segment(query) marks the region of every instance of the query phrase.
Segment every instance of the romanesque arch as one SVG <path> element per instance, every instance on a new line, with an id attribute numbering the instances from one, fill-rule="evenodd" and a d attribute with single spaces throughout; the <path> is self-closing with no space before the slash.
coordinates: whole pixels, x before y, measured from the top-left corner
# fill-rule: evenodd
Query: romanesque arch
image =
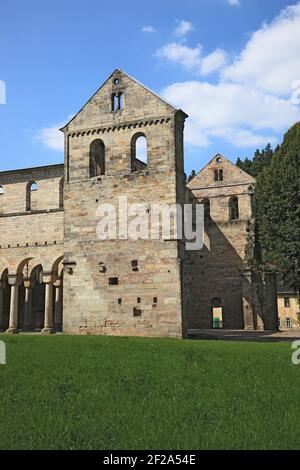
<path id="1" fill-rule="evenodd" d="M 27 257 L 21 260 L 15 260 L 2 270 L 0 281 L 0 330 L 12 333 L 20 332 L 24 331 L 29 332 L 38 332 L 51 333 L 62 330 L 63 306 L 62 302 L 63 268 L 63 255 L 51 261 L 48 257 L 42 260 L 31 257 Z"/>

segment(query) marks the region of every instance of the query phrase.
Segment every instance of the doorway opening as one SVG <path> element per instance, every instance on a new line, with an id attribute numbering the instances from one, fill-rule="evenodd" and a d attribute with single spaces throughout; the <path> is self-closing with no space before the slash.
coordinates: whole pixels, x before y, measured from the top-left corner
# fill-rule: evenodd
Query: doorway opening
<path id="1" fill-rule="evenodd" d="M 213 329 L 222 329 L 223 327 L 223 309 L 221 299 L 217 298 L 213 298 L 211 304 L 212 302 L 212 321 Z"/>

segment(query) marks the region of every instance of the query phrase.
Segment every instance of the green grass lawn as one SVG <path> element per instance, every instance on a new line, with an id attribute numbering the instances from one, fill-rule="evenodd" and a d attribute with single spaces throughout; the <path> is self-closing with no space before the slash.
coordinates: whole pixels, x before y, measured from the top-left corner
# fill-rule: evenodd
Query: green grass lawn
<path id="1" fill-rule="evenodd" d="M 300 367 L 291 364 L 291 345 L 286 343 L 276 344 L 187 341 L 160 339 L 51 336 L 1 336 L 7 344 L 7 366 L 0 366 L 0 449 L 173 449 L 300 449 Z"/>

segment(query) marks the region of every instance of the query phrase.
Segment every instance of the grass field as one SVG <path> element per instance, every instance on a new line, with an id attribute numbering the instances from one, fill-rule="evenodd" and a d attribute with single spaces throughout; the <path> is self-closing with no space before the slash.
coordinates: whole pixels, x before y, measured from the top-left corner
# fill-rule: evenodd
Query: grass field
<path id="1" fill-rule="evenodd" d="M 1 335 L 0 339 L 6 341 L 8 365 L 0 367 L 0 449 L 173 449 L 300 449 L 300 368 L 291 364 L 291 345 L 286 343 L 277 344 L 182 341 L 161 339 L 113 338 L 106 337 L 22 336 L 9 337 Z"/>

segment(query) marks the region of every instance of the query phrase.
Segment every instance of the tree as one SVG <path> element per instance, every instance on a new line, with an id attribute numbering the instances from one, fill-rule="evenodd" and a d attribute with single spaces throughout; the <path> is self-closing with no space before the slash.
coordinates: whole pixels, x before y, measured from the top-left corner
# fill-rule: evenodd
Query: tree
<path id="1" fill-rule="evenodd" d="M 192 170 L 190 175 L 189 176 L 187 180 L 189 183 L 194 177 L 195 175 L 196 177 L 196 171 L 194 170 Z"/>
<path id="2" fill-rule="evenodd" d="M 259 262 L 264 269 L 274 272 L 282 272 L 287 284 L 300 294 L 300 123 L 296 123 L 286 134 L 283 143 L 277 150 L 270 163 L 259 173 L 254 198 L 254 211 L 256 219 Z"/>
<path id="3" fill-rule="evenodd" d="M 238 158 L 236 165 L 252 176 L 256 178 L 258 174 L 271 164 L 274 154 L 271 144 L 267 144 L 267 146 L 261 151 L 258 149 L 255 151 L 253 159 L 251 160 L 247 158 L 243 160 Z"/>

